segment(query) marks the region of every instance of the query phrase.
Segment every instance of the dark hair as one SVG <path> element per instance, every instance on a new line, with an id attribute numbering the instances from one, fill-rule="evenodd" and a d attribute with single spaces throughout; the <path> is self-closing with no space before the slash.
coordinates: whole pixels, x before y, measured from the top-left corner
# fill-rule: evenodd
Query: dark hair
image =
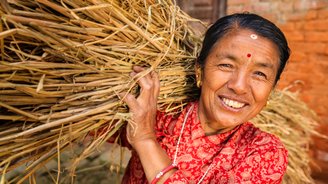
<path id="1" fill-rule="evenodd" d="M 197 59 L 197 63 L 202 67 L 204 67 L 206 59 L 214 45 L 223 37 L 230 32 L 234 30 L 241 29 L 245 29 L 253 31 L 262 37 L 266 38 L 273 42 L 277 46 L 279 53 L 280 63 L 275 81 L 276 83 L 280 78 L 280 76 L 285 67 L 285 66 L 290 55 L 290 50 L 286 39 L 284 35 L 280 29 L 274 24 L 270 21 L 258 15 L 250 13 L 237 13 L 235 14 L 229 15 L 221 18 L 216 21 L 206 32 L 201 51 Z"/>

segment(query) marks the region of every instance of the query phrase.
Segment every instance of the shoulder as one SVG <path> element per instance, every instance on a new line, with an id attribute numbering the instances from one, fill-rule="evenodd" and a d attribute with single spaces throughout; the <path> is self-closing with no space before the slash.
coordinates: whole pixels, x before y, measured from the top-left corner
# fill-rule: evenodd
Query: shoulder
<path id="1" fill-rule="evenodd" d="M 244 129 L 241 134 L 238 142 L 236 151 L 241 154 L 242 153 L 239 158 L 241 159 L 245 159 L 248 157 L 252 156 L 261 157 L 261 160 L 272 159 L 280 158 L 282 161 L 287 163 L 288 157 L 288 152 L 287 150 L 279 138 L 276 136 L 267 132 L 263 131 L 252 124 L 250 123 L 246 123 L 242 128 Z"/>
<path id="2" fill-rule="evenodd" d="M 264 131 L 256 127 L 251 123 L 245 123 L 244 127 L 243 127 L 245 130 L 242 136 L 246 144 L 247 144 L 255 150 L 264 149 L 264 150 L 273 149 L 281 149 L 285 150 L 285 147 L 281 141 L 277 136 Z"/>
<path id="3" fill-rule="evenodd" d="M 288 159 L 288 153 L 283 144 L 278 137 L 269 133 L 263 131 L 253 125 L 249 123 L 244 125 L 245 130 L 243 136 L 244 144 L 240 145 L 237 151 L 239 154 L 244 153 L 238 158 L 240 159 L 237 166 L 234 171 L 237 177 L 241 181 L 252 181 L 252 183 L 280 183 L 285 172 L 287 167 Z"/>

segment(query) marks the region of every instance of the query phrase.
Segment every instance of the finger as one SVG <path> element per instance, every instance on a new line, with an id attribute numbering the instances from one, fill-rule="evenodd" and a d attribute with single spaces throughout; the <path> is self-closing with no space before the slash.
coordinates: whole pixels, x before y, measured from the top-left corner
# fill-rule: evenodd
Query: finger
<path id="1" fill-rule="evenodd" d="M 139 80 L 137 76 L 138 74 L 137 72 L 141 70 L 136 70 L 138 71 L 136 72 L 136 71 L 133 71 L 129 74 L 132 79 L 137 81 L 135 82 L 138 84 L 138 88 L 137 91 L 141 93 L 141 91 L 143 91 L 141 87 L 142 86 L 143 86 L 147 85 L 147 81 L 141 78 Z"/>
<path id="2" fill-rule="evenodd" d="M 153 95 L 154 88 L 154 84 L 153 80 L 150 75 L 151 74 L 147 74 L 146 76 L 140 78 L 137 82 L 138 84 L 141 88 L 140 92 L 140 96 L 139 97 L 146 99 L 150 97 L 150 95 Z"/>
<path id="3" fill-rule="evenodd" d="M 145 68 L 138 66 L 133 66 L 133 72 L 134 72 L 139 75 L 134 75 L 139 78 L 145 77 L 147 79 L 151 79 L 150 74 L 149 76 L 149 72 L 147 72 Z M 146 72 L 148 73 L 145 73 Z"/>
<path id="4" fill-rule="evenodd" d="M 134 78 L 137 74 L 135 71 L 133 71 L 130 73 L 130 77 Z"/>
<path id="5" fill-rule="evenodd" d="M 158 72 L 153 71 L 152 70 L 151 75 L 153 81 L 154 87 L 154 96 L 156 99 L 156 101 L 159 95 L 160 89 L 160 82 L 159 77 L 157 73 Z"/>
<path id="6" fill-rule="evenodd" d="M 137 79 L 137 82 L 141 88 L 146 89 L 146 90 L 151 88 L 153 82 L 152 79 L 148 73 L 146 76 L 143 76 Z"/>
<path id="7" fill-rule="evenodd" d="M 135 65 L 132 67 L 133 71 L 134 71 L 138 73 L 143 71 L 146 70 L 142 67 L 137 65 Z"/>
<path id="8" fill-rule="evenodd" d="M 119 95 L 123 101 L 127 104 L 130 110 L 130 111 L 134 111 L 138 109 L 138 104 L 136 99 L 132 94 L 128 93 L 120 93 Z"/>
<path id="9" fill-rule="evenodd" d="M 142 101 L 146 100 L 146 101 L 150 100 L 150 98 L 155 96 L 155 97 L 157 101 L 158 92 L 159 90 L 157 85 L 154 83 L 158 81 L 158 77 L 156 73 L 154 75 L 154 71 L 149 72 L 144 68 L 139 66 L 133 66 L 133 72 L 130 74 L 134 77 L 136 77 L 138 76 L 139 78 L 136 79 L 138 80 L 137 82 L 141 88 L 139 97 L 138 98 L 139 102 L 141 99 Z M 154 81 L 153 76 L 155 76 L 155 80 Z M 147 74 L 143 73 L 145 72 L 148 72 Z M 138 75 L 142 75 L 140 77 Z"/>
<path id="10" fill-rule="evenodd" d="M 152 80 L 147 80 L 144 78 L 143 78 L 139 80 L 138 83 L 140 87 L 140 92 L 138 98 L 139 102 L 140 100 L 143 101 L 148 101 L 150 98 L 152 94 L 153 96 L 153 85 L 151 81 Z"/>

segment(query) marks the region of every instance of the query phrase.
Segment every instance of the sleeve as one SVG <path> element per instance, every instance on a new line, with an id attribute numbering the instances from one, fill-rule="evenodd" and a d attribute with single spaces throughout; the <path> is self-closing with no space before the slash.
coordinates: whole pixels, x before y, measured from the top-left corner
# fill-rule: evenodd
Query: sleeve
<path id="1" fill-rule="evenodd" d="M 233 176 L 234 183 L 245 183 L 260 184 L 264 183 L 277 184 L 281 183 L 285 172 L 287 167 L 287 160 L 288 154 L 286 148 L 274 148 L 276 149 L 264 150 L 257 150 L 247 157 L 233 168 L 229 174 L 231 176 Z"/>

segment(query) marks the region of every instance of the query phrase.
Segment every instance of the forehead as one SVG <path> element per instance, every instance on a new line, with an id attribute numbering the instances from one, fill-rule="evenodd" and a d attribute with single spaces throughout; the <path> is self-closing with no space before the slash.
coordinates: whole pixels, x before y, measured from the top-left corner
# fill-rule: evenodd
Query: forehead
<path id="1" fill-rule="evenodd" d="M 229 32 L 223 36 L 220 40 L 218 40 L 211 50 L 210 55 L 215 53 L 222 52 L 230 52 L 236 54 L 236 55 L 240 54 L 244 55 L 250 53 L 254 56 L 261 57 L 266 57 L 266 59 L 275 60 L 279 61 L 279 50 L 277 46 L 274 42 L 267 38 L 262 37 L 253 31 L 243 29 L 234 30 Z"/>
<path id="2" fill-rule="evenodd" d="M 249 41 L 260 45 L 265 44 L 270 45 L 271 48 L 278 51 L 278 49 L 275 43 L 270 39 L 262 36 L 254 31 L 246 29 L 234 29 L 228 32 L 219 39 L 215 45 L 221 44 L 232 43 L 243 41 Z M 228 41 L 230 40 L 234 40 L 234 42 Z"/>

